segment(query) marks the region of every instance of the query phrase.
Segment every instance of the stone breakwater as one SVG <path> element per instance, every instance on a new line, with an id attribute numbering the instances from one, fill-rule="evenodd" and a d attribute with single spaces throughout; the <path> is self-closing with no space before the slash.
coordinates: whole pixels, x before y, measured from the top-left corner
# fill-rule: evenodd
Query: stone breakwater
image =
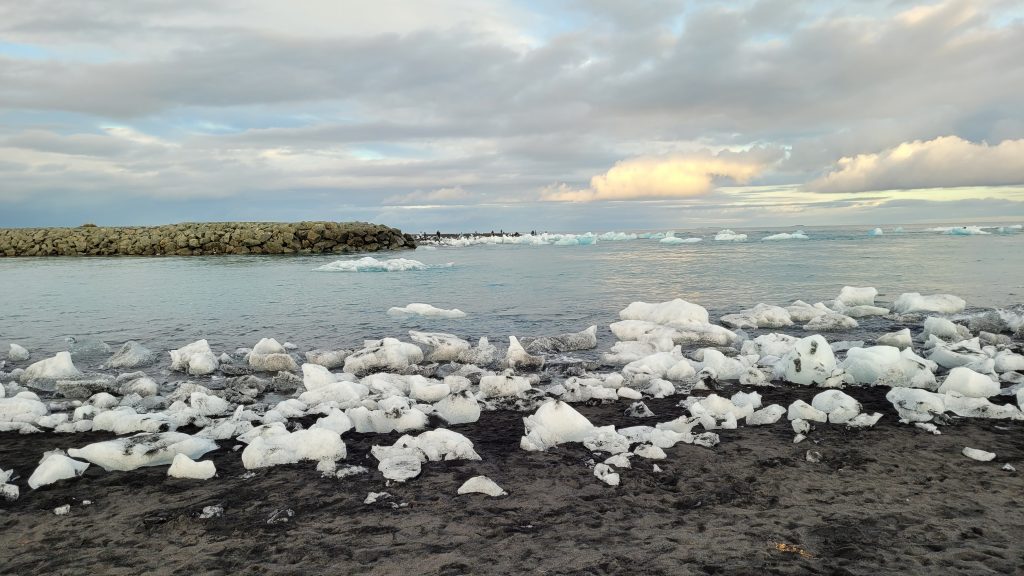
<path id="1" fill-rule="evenodd" d="M 224 223 L 189 223 L 147 227 L 100 227 L 89 225 L 73 228 L 44 228 L 0 229 L 0 256 L 144 256 L 173 255 L 182 256 L 228 254 L 282 254 L 353 253 L 416 248 L 416 243 L 412 236 L 386 226 L 361 222 L 315 222 L 281 223 L 228 222 Z"/>

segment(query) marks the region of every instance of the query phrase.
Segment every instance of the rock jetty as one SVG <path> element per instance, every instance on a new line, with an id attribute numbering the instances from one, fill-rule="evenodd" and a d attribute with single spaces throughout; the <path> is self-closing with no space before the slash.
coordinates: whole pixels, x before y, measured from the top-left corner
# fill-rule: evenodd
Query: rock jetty
<path id="1" fill-rule="evenodd" d="M 310 222 L 288 223 L 260 222 L 215 222 L 211 223 L 187 223 L 148 227 L 100 227 L 88 224 L 75 228 L 38 228 L 0 229 L 0 256 L 146 256 L 169 255 L 186 256 L 228 254 L 286 254 L 353 253 L 416 248 L 414 237 L 396 229 L 381 225 L 361 222 Z"/>

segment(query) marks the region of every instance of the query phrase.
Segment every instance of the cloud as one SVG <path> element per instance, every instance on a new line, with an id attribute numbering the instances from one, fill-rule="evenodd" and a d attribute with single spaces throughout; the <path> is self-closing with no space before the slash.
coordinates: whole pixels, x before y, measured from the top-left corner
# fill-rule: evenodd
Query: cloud
<path id="1" fill-rule="evenodd" d="M 931 140 L 906 142 L 878 153 L 841 158 L 831 172 L 807 185 L 810 190 L 829 193 L 964 187 L 971 186 L 999 186 L 1024 184 L 1024 139 L 1006 140 L 995 145 L 971 142 L 956 136 L 945 136 Z"/>
<path id="2" fill-rule="evenodd" d="M 384 201 L 384 205 L 398 205 L 432 203 L 444 203 L 463 200 L 472 197 L 469 193 L 460 186 L 441 188 L 428 192 L 418 190 L 408 194 L 393 196 L 388 198 Z"/>
<path id="3" fill-rule="evenodd" d="M 575 189 L 565 184 L 549 186 L 542 189 L 541 198 L 548 201 L 560 201 L 581 202 L 605 200 L 623 200 L 690 197 L 706 195 L 713 190 L 716 181 L 724 178 L 743 185 L 762 173 L 769 164 L 781 157 L 781 151 L 758 148 L 747 152 L 735 153 L 727 151 L 715 154 L 709 152 L 663 157 L 642 157 L 621 161 L 607 171 L 591 178 L 589 189 Z"/>

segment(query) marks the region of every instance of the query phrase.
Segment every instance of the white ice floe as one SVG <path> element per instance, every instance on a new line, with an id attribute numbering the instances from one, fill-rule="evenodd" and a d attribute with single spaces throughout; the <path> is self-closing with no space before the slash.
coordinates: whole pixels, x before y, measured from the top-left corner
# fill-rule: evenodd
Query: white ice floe
<path id="1" fill-rule="evenodd" d="M 902 293 L 893 304 L 894 311 L 901 314 L 918 313 L 956 314 L 963 311 L 966 305 L 964 300 L 956 296 L 948 294 L 939 294 L 926 296 L 916 293 Z"/>
<path id="2" fill-rule="evenodd" d="M 724 229 L 719 231 L 714 238 L 715 241 L 747 241 L 747 234 L 738 234 L 733 231 L 729 229 Z"/>
<path id="3" fill-rule="evenodd" d="M 721 317 L 721 322 L 733 328 L 774 328 L 790 326 L 794 323 L 787 309 L 777 306 L 760 303 L 750 309 L 744 310 L 736 314 L 729 314 Z"/>
<path id="4" fill-rule="evenodd" d="M 884 234 L 883 230 L 877 227 L 867 233 L 870 236 L 883 236 Z"/>
<path id="5" fill-rule="evenodd" d="M 525 431 L 520 443 L 521 449 L 529 451 L 543 451 L 554 446 L 569 442 L 582 442 L 593 431 L 594 427 L 588 419 L 564 402 L 560 401 L 548 401 L 537 409 L 534 414 L 523 419 Z"/>
<path id="6" fill-rule="evenodd" d="M 510 336 L 508 348 L 505 361 L 508 367 L 516 370 L 537 371 L 541 370 L 544 366 L 545 360 L 543 356 L 532 355 L 527 352 L 515 336 Z"/>
<path id="7" fill-rule="evenodd" d="M 938 228 L 929 229 L 935 231 L 940 231 L 944 234 L 948 235 L 959 236 L 990 235 L 991 233 L 977 226 L 959 226 L 961 227 Z"/>
<path id="8" fill-rule="evenodd" d="M 395 372 L 401 372 L 423 360 L 423 352 L 417 345 L 405 343 L 393 338 L 385 338 L 378 341 L 368 341 L 364 348 L 356 351 L 346 358 L 344 365 L 344 372 L 355 374 L 362 374 L 375 370 L 385 370 Z"/>
<path id="9" fill-rule="evenodd" d="M 458 488 L 457 493 L 461 495 L 476 493 L 480 493 L 492 497 L 497 497 L 506 496 L 508 493 L 492 480 L 486 476 L 481 475 L 470 478 Z"/>
<path id="10" fill-rule="evenodd" d="M 429 362 L 450 362 L 458 360 L 459 356 L 471 350 L 471 344 L 467 341 L 451 334 L 436 332 L 423 332 L 411 330 L 409 334 L 411 340 L 424 347 L 428 351 L 425 355 L 425 360 Z"/>
<path id="11" fill-rule="evenodd" d="M 213 373 L 219 366 L 219 361 L 212 351 L 207 340 L 203 339 L 178 349 L 169 351 L 171 362 L 171 369 L 176 371 L 185 372 L 194 376 L 200 376 Z"/>
<path id="12" fill-rule="evenodd" d="M 638 235 L 634 233 L 626 233 L 611 231 L 599 235 L 598 239 L 602 241 L 619 241 L 634 240 L 638 238 Z"/>
<path id="13" fill-rule="evenodd" d="M 984 375 L 965 367 L 956 367 L 951 370 L 942 384 L 938 387 L 938 392 L 942 393 L 951 392 L 956 392 L 964 396 L 976 398 L 987 398 L 999 394 L 1000 390 L 999 383 Z"/>
<path id="14" fill-rule="evenodd" d="M 408 271 L 422 271 L 436 266 L 428 265 L 416 260 L 401 258 L 381 260 L 368 256 L 357 259 L 339 260 L 317 267 L 314 271 L 339 272 L 385 272 Z M 453 263 L 448 263 L 440 267 L 451 267 Z"/>
<path id="15" fill-rule="evenodd" d="M 67 452 L 69 456 L 86 460 L 107 470 L 128 471 L 147 466 L 170 465 L 177 454 L 185 454 L 194 460 L 218 448 L 213 440 L 176 432 L 163 433 L 144 433 L 122 438 L 90 444 L 80 449 L 70 448 Z"/>
<path id="16" fill-rule="evenodd" d="M 779 233 L 762 238 L 762 241 L 794 240 L 806 240 L 810 238 L 802 231 L 799 230 L 792 233 Z"/>
<path id="17" fill-rule="evenodd" d="M 672 301 L 657 303 L 634 302 L 618 313 L 622 321 L 614 323 L 609 327 L 619 340 L 635 340 L 648 343 L 653 339 L 668 338 L 676 344 L 685 344 L 728 345 L 736 341 L 736 335 L 727 329 L 710 323 L 707 310 L 700 306 L 681 299 L 676 299 Z"/>
<path id="18" fill-rule="evenodd" d="M 495 398 L 515 396 L 532 388 L 531 384 L 527 378 L 522 376 L 516 376 L 508 372 L 501 374 L 484 376 L 480 379 L 479 390 L 482 398 Z"/>
<path id="19" fill-rule="evenodd" d="M 884 334 L 878 337 L 876 341 L 877 345 L 889 346 L 897 348 L 901 350 L 911 347 L 913 343 L 912 336 L 909 328 L 905 328 L 897 331 Z"/>
<path id="20" fill-rule="evenodd" d="M 16 362 L 20 362 L 28 360 L 30 358 L 30 354 L 27 349 L 16 343 L 10 343 L 7 356 L 9 361 Z"/>
<path id="21" fill-rule="evenodd" d="M 678 244 L 686 244 L 702 242 L 703 239 L 699 237 L 690 237 L 684 238 L 676 237 L 674 232 L 669 231 L 665 237 L 660 239 L 658 243 L 671 245 Z"/>
<path id="22" fill-rule="evenodd" d="M 831 312 L 833 312 L 821 302 L 811 305 L 801 300 L 797 300 L 785 308 L 790 315 L 792 322 L 807 322 L 813 319 Z"/>
<path id="23" fill-rule="evenodd" d="M 136 341 L 128 341 L 105 363 L 105 367 L 113 369 L 130 369 L 139 368 L 154 363 L 157 358 L 157 354 Z"/>
<path id="24" fill-rule="evenodd" d="M 811 319 L 808 323 L 804 325 L 803 329 L 807 331 L 823 332 L 830 331 L 844 331 L 857 328 L 859 324 L 854 318 L 838 312 L 829 311 Z"/>
<path id="25" fill-rule="evenodd" d="M 75 478 L 82 475 L 89 466 L 89 463 L 71 459 L 61 450 L 56 450 L 45 453 L 39 464 L 28 480 L 28 484 L 33 490 L 65 479 Z"/>
<path id="26" fill-rule="evenodd" d="M 387 310 L 387 315 L 400 317 L 416 315 L 425 317 L 440 318 L 462 318 L 466 317 L 466 313 L 456 308 L 450 309 L 442 309 L 426 303 L 411 303 L 404 307 L 392 307 Z"/>
<path id="27" fill-rule="evenodd" d="M 167 472 L 167 476 L 176 478 L 202 480 L 207 480 L 213 478 L 216 474 L 216 468 L 214 463 L 208 460 L 196 462 L 190 458 L 185 454 L 177 454 L 174 458 Z"/>
<path id="28" fill-rule="evenodd" d="M 558 353 L 593 349 L 597 347 L 597 326 L 593 325 L 580 332 L 534 338 L 523 338 L 522 342 L 527 352 L 532 354 L 551 353 Z"/>
<path id="29" fill-rule="evenodd" d="M 75 367 L 70 352 L 58 352 L 55 356 L 34 363 L 27 367 L 20 377 L 20 382 L 30 382 L 36 380 L 44 380 L 73 379 L 81 377 L 82 373 Z"/>
<path id="30" fill-rule="evenodd" d="M 275 338 L 263 338 L 253 347 L 247 357 L 247 361 L 250 367 L 257 371 L 264 372 L 297 371 L 300 367 L 283 346 Z"/>
<path id="31" fill-rule="evenodd" d="M 833 352 L 827 341 L 821 335 L 813 335 L 795 342 L 790 350 L 775 366 L 775 374 L 786 381 L 793 383 L 807 386 L 812 385 L 825 385 L 836 371 L 836 360 Z"/>
<path id="32" fill-rule="evenodd" d="M 242 462 L 246 470 L 307 461 L 317 461 L 317 469 L 321 471 L 334 471 L 337 461 L 346 458 L 346 446 L 337 432 L 324 428 L 312 428 L 290 432 L 280 423 L 276 422 L 255 428 L 238 439 L 248 443 L 242 453 Z"/>
<path id="33" fill-rule="evenodd" d="M 969 447 L 964 447 L 962 451 L 963 455 L 971 459 L 984 462 L 992 461 L 996 457 L 995 453 Z"/>
<path id="34" fill-rule="evenodd" d="M 835 301 L 846 306 L 873 305 L 878 293 L 877 289 L 873 287 L 864 287 L 844 286 L 841 290 L 839 295 Z"/>

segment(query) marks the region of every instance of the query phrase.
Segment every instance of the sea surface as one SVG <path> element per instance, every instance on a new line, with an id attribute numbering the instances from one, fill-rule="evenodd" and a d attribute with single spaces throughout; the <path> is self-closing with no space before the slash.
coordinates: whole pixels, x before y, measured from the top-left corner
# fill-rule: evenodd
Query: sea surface
<path id="1" fill-rule="evenodd" d="M 749 235 L 746 242 L 713 241 L 716 230 L 676 231 L 678 237 L 703 237 L 699 243 L 668 245 L 652 239 L 605 241 L 582 245 L 475 245 L 374 253 L 373 259 L 413 259 L 425 265 L 423 269 L 395 271 L 324 271 L 317 268 L 354 268 L 336 261 L 358 260 L 359 256 L 238 256 L 134 258 L 0 258 L 0 347 L 16 341 L 36 352 L 49 353 L 67 349 L 66 337 L 101 339 L 113 346 L 135 339 L 158 351 L 174 348 L 205 337 L 218 352 L 255 344 L 263 336 L 294 343 L 302 349 L 354 347 L 366 340 L 388 336 L 405 338 L 409 329 L 451 332 L 467 338 L 487 336 L 495 343 L 506 342 L 507 335 L 534 336 L 573 332 L 597 323 L 604 341 L 611 339 L 607 327 L 631 301 L 659 302 L 679 297 L 703 305 L 716 317 L 761 303 L 785 305 L 797 299 L 829 302 L 844 285 L 877 286 L 882 306 L 903 292 L 950 293 L 966 298 L 969 308 L 992 308 L 1024 303 L 1024 233 L 1016 231 L 956 237 L 919 226 L 904 226 L 905 232 L 870 236 L 867 228 L 803 228 L 807 240 L 761 241 L 764 236 L 793 230 L 735 230 Z M 418 302 L 465 311 L 462 319 L 398 318 L 385 314 L 389 308 Z"/>

